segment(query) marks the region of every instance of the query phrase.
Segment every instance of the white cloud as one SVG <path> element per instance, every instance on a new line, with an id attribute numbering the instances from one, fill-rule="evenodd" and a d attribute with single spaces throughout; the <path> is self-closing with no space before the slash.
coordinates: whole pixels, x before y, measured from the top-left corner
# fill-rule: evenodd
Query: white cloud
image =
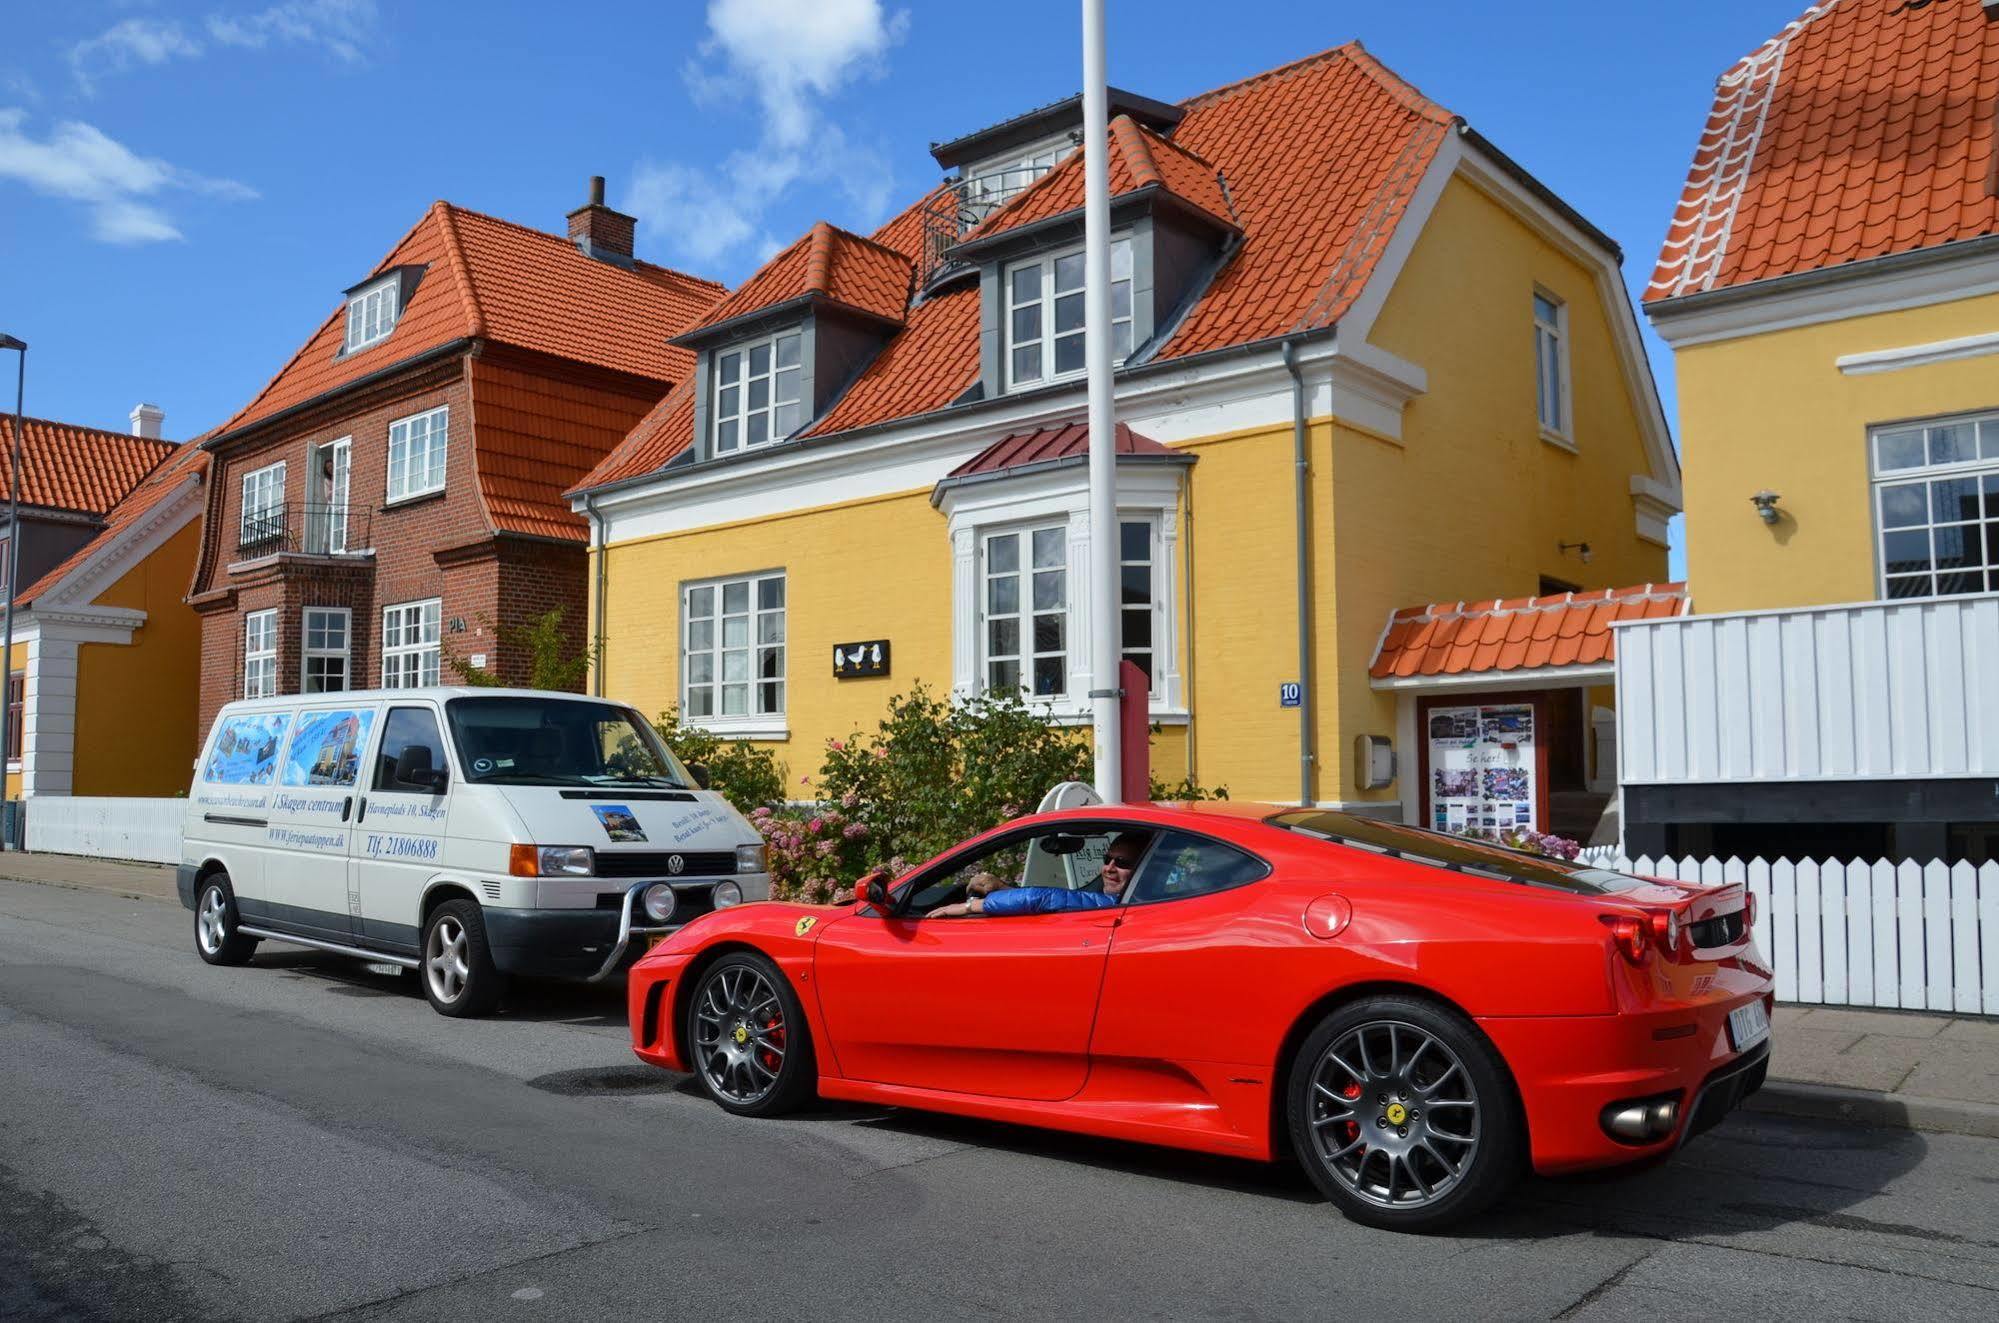
<path id="1" fill-rule="evenodd" d="M 273 43 L 318 46 L 344 61 L 355 62 L 363 58 L 364 48 L 374 35 L 377 12 L 374 0 L 291 0 L 242 17 L 210 16 L 205 24 L 210 37 L 221 45 L 260 50 Z"/>
<path id="2" fill-rule="evenodd" d="M 18 108 L 0 109 L 0 180 L 12 179 L 45 196 L 81 203 L 91 216 L 93 237 L 109 243 L 133 244 L 182 238 L 160 201 L 162 194 L 193 193 L 231 201 L 255 199 L 255 191 L 236 181 L 203 177 L 156 158 L 142 157 L 88 124 L 71 120 L 57 124 L 46 139 L 37 140 L 23 131 L 28 113 Z"/>
<path id="3" fill-rule="evenodd" d="M 179 21 L 129 18 L 70 48 L 69 62 L 80 89 L 90 94 L 98 78 L 180 59 L 199 59 L 216 47 L 258 51 L 276 45 L 317 47 L 345 62 L 359 62 L 375 35 L 378 11 L 375 0 L 289 0 L 253 12 L 209 15 L 198 31 L 191 34 Z"/>
<path id="4" fill-rule="evenodd" d="M 683 72 L 690 90 L 701 103 L 753 100 L 761 119 L 757 146 L 733 153 L 713 170 L 641 160 L 626 204 L 652 233 L 690 260 L 709 265 L 750 246 L 762 258 L 783 245 L 764 226 L 765 213 L 788 189 L 807 183 L 837 188 L 852 209 L 856 224 L 871 225 L 884 216 L 893 188 L 893 172 L 880 153 L 852 143 L 822 114 L 821 103 L 851 82 L 885 72 L 887 52 L 905 37 L 909 22 L 908 11 L 886 12 L 879 0 L 710 0 L 707 13 L 709 34 Z"/>

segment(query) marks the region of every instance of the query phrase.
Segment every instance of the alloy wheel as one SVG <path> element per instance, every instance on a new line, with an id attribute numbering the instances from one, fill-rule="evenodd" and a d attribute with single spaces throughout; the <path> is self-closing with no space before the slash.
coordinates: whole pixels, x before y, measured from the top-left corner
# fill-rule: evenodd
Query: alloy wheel
<path id="1" fill-rule="evenodd" d="M 469 941 L 463 924 L 454 916 L 446 914 L 432 926 L 426 945 L 424 968 L 431 993 L 437 1001 L 448 1004 L 456 1002 L 463 992 L 470 978 Z"/>
<path id="2" fill-rule="evenodd" d="M 210 956 L 219 955 L 228 936 L 226 902 L 220 886 L 211 885 L 203 892 L 197 918 L 197 935 L 203 952 Z"/>
<path id="3" fill-rule="evenodd" d="M 707 1084 L 718 1095 L 743 1106 L 761 1101 L 776 1087 L 784 1063 L 787 1043 L 783 1006 L 775 988 L 761 972 L 748 965 L 723 965 L 702 984 L 694 1009 L 694 1056 Z"/>
<path id="4" fill-rule="evenodd" d="M 1311 1131 L 1320 1156 L 1335 1179 L 1359 1198 L 1383 1208 L 1418 1209 L 1433 1205 L 1461 1183 L 1479 1151 L 1482 1111 L 1471 1077 L 1457 1054 L 1431 1032 L 1405 1021 L 1364 1022 L 1334 1041 L 1314 1064 L 1311 1077 Z"/>

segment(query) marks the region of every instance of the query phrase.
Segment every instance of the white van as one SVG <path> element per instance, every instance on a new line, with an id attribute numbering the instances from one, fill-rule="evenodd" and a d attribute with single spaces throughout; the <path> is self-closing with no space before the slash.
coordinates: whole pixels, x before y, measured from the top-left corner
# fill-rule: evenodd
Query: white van
<path id="1" fill-rule="evenodd" d="M 477 1015 L 494 1007 L 509 974 L 608 979 L 652 941 L 710 910 L 769 896 L 761 837 L 736 810 L 672 755 L 642 716 L 624 705 L 578 695 L 494 688 L 427 688 L 303 695 L 231 702 L 218 714 L 190 788 L 178 884 L 182 903 L 195 912 L 196 950 L 210 964 L 241 964 L 266 937 L 416 970 L 433 1007 L 447 1016 Z"/>

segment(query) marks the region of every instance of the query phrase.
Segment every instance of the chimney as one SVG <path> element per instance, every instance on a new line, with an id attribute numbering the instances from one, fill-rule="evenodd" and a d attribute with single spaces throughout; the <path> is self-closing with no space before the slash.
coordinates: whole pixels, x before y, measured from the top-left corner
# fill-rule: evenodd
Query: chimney
<path id="1" fill-rule="evenodd" d="M 634 259 L 635 218 L 611 209 L 604 203 L 605 181 L 603 176 L 591 176 L 589 202 L 568 214 L 568 233 L 572 242 L 587 256 L 621 266 L 632 266 Z"/>
<path id="2" fill-rule="evenodd" d="M 164 410 L 153 403 L 139 403 L 130 413 L 131 434 L 136 437 L 155 439 L 161 439 Z"/>

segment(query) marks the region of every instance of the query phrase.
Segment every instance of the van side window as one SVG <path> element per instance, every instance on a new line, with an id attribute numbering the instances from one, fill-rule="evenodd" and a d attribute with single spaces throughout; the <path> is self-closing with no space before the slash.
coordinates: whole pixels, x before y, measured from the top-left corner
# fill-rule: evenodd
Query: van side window
<path id="1" fill-rule="evenodd" d="M 240 714 L 226 718 L 221 722 L 203 773 L 203 780 L 209 783 L 263 785 L 270 784 L 276 769 L 278 754 L 290 722 L 290 714 Z"/>
<path id="2" fill-rule="evenodd" d="M 428 747 L 431 768 L 442 769 L 448 765 L 436 716 L 429 708 L 404 707 L 391 709 L 388 713 L 373 782 L 375 790 L 429 795 L 433 792 L 430 786 L 399 781 L 396 776 L 397 764 L 404 749 L 413 746 Z"/>
<path id="3" fill-rule="evenodd" d="M 346 709 L 302 713 L 284 762 L 281 783 L 287 786 L 350 787 L 358 780 L 360 754 L 365 750 L 375 714 L 369 710 Z"/>

